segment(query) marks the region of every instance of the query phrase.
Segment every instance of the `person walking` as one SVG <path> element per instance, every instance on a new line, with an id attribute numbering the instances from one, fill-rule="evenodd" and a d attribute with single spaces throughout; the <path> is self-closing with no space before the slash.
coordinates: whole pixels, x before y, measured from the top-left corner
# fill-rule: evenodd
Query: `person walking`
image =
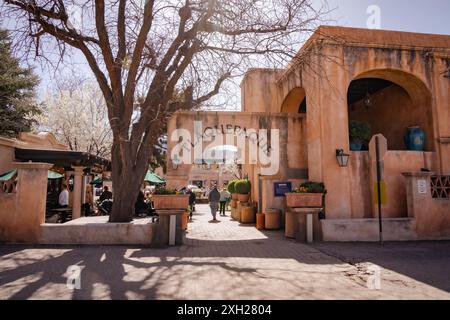
<path id="1" fill-rule="evenodd" d="M 220 193 L 220 201 L 219 214 L 225 216 L 226 216 L 226 205 L 228 200 L 231 196 L 230 194 L 225 187 L 224 187 Z"/>
<path id="2" fill-rule="evenodd" d="M 191 188 L 190 187 L 188 191 L 189 197 L 189 211 L 190 221 L 192 221 L 193 212 L 195 211 L 196 194 L 195 194 Z"/>
<path id="3" fill-rule="evenodd" d="M 213 217 L 213 221 L 218 221 L 216 218 L 216 216 L 218 208 L 218 204 L 220 201 L 220 193 L 217 189 L 217 186 L 214 186 L 212 190 L 211 190 L 209 194 L 208 199 L 210 203 L 211 213 Z"/>

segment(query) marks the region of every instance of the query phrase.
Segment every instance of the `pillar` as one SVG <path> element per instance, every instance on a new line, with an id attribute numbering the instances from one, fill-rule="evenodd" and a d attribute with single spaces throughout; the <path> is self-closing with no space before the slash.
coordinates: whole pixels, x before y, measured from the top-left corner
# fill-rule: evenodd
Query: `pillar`
<path id="1" fill-rule="evenodd" d="M 40 236 L 40 225 L 45 223 L 46 200 L 47 192 L 48 170 L 54 166 L 51 164 L 30 162 L 22 163 L 16 162 L 12 165 L 18 169 L 18 182 L 16 192 L 14 199 L 14 211 L 9 213 L 14 216 L 13 223 L 7 227 L 8 231 L 7 238 L 2 240 L 14 242 L 20 242 L 35 243 L 39 242 Z"/>
<path id="2" fill-rule="evenodd" d="M 74 185 L 73 194 L 72 215 L 72 219 L 77 219 L 81 217 L 81 206 L 83 186 L 83 171 L 85 167 L 79 166 L 71 166 L 74 170 Z"/>

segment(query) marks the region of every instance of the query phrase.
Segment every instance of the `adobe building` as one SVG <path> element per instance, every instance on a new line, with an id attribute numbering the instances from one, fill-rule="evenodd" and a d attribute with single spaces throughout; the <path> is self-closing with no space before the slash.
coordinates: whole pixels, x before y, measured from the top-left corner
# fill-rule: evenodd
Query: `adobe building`
<path id="1" fill-rule="evenodd" d="M 37 134 L 21 133 L 18 138 L 8 138 L 0 137 L 0 242 L 18 242 L 45 243 L 45 233 L 51 234 L 57 234 L 52 225 L 46 223 L 47 194 L 50 180 L 56 179 L 62 184 L 69 185 L 69 206 L 72 210 L 72 216 L 74 220 L 81 217 L 81 204 L 86 202 L 85 197 L 86 187 L 92 178 L 91 171 L 110 172 L 110 161 L 85 152 L 71 151 L 68 146 L 59 143 L 51 133 L 41 133 Z M 57 241 L 55 242 L 50 241 L 50 243 L 62 243 Z M 89 168 L 89 172 L 84 171 Z"/>
<path id="2" fill-rule="evenodd" d="M 209 131 L 224 132 L 233 138 L 225 143 L 235 145 L 240 138 L 251 139 L 245 129 L 277 129 L 279 142 L 279 170 L 274 174 L 262 174 L 263 163 L 243 163 L 243 168 L 252 183 L 252 197 L 258 204 L 260 213 L 271 208 L 286 210 L 284 197 L 275 197 L 274 188 L 275 182 L 291 182 L 295 188 L 302 181 L 324 182 L 327 190 L 325 205 L 326 217 L 320 223 L 324 241 L 372 241 L 378 239 L 378 217 L 377 204 L 373 201 L 376 177 L 374 150 L 350 151 L 349 123 L 354 120 L 369 123 L 372 135 L 381 134 L 387 139 L 387 151 L 384 155 L 383 177 L 386 188 L 386 197 L 382 206 L 383 224 L 386 240 L 450 239 L 450 36 L 324 26 L 315 31 L 286 69 L 250 69 L 241 82 L 242 100 L 242 112 L 181 112 L 174 115 L 169 123 L 169 155 L 180 140 L 170 141 L 170 134 L 176 129 L 183 129 L 186 136 L 195 136 L 195 123 L 201 123 L 203 137 Z M 169 185 L 176 187 L 187 184 L 191 165 L 177 162 L 169 158 L 167 178 Z M 425 133 L 425 149 L 421 151 L 409 151 L 403 140 L 407 129 L 413 126 L 419 126 Z M 336 150 L 341 150 L 350 155 L 347 167 L 340 166 L 336 157 Z M 195 142 L 186 139 L 188 145 L 195 148 Z M 247 149 L 241 151 L 248 156 Z"/>

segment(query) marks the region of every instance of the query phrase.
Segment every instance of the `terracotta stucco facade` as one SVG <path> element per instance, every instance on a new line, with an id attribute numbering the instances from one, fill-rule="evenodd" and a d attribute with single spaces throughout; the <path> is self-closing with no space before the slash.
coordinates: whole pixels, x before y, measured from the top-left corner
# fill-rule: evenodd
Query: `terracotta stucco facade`
<path id="1" fill-rule="evenodd" d="M 169 127 L 169 131 L 174 128 L 187 128 L 195 117 L 208 121 L 209 117 L 214 117 L 214 123 L 238 123 L 244 119 L 258 118 L 262 112 L 270 119 L 284 114 L 295 119 L 295 125 L 288 126 L 274 122 L 274 127 L 282 129 L 287 137 L 281 143 L 281 168 L 278 175 L 261 177 L 269 182 L 255 188 L 254 198 L 262 191 L 262 210 L 269 207 L 283 208 L 283 199 L 273 198 L 273 181 L 295 178 L 324 182 L 328 191 L 326 198 L 326 221 L 352 222 L 358 219 L 369 220 L 377 217 L 377 211 L 373 202 L 374 184 L 374 164 L 367 151 L 350 152 L 348 125 L 351 120 L 359 120 L 371 122 L 372 134 L 382 133 L 388 140 L 388 151 L 384 159 L 384 179 L 386 183 L 387 201 L 383 206 L 383 217 L 394 219 L 408 219 L 408 204 L 407 180 L 402 172 L 419 172 L 425 168 L 437 175 L 450 175 L 450 36 L 335 27 L 320 27 L 311 37 L 285 70 L 264 69 L 253 69 L 248 71 L 241 84 L 243 113 L 217 113 L 213 116 L 204 114 L 175 115 Z M 364 107 L 362 101 L 349 102 L 349 89 L 353 82 L 364 79 L 383 80 L 391 85 L 372 94 L 372 109 Z M 436 225 L 441 221 L 439 236 L 446 232 L 450 238 L 450 225 L 447 217 L 450 213 L 449 200 L 436 200 L 429 198 L 429 209 L 435 213 L 429 215 Z M 406 127 L 419 125 L 426 132 L 426 143 L 424 152 L 407 151 L 403 139 Z M 336 149 L 342 149 L 351 155 L 348 167 L 340 167 L 336 160 Z M 419 238 L 433 238 L 434 228 L 419 228 L 414 230 Z M 254 176 L 258 174 L 258 166 L 246 168 L 254 186 L 261 185 Z M 306 177 L 294 176 L 288 173 L 289 169 L 306 172 Z M 254 124 L 250 119 L 247 124 L 260 128 L 259 123 Z M 179 176 L 184 176 L 183 169 L 177 169 Z M 301 109 L 302 101 L 307 111 Z"/>

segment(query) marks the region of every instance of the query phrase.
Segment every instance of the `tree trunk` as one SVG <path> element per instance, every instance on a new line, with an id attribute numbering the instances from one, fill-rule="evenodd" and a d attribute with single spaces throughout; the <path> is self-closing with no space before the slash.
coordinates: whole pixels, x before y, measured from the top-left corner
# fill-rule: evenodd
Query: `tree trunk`
<path id="1" fill-rule="evenodd" d="M 129 222 L 133 219 L 135 204 L 136 200 L 147 169 L 145 164 L 141 164 L 133 166 L 126 164 L 129 163 L 126 159 L 122 159 L 119 148 L 115 142 L 114 144 L 111 155 L 112 163 L 113 198 L 113 206 L 109 221 L 118 223 L 123 222 Z"/>

